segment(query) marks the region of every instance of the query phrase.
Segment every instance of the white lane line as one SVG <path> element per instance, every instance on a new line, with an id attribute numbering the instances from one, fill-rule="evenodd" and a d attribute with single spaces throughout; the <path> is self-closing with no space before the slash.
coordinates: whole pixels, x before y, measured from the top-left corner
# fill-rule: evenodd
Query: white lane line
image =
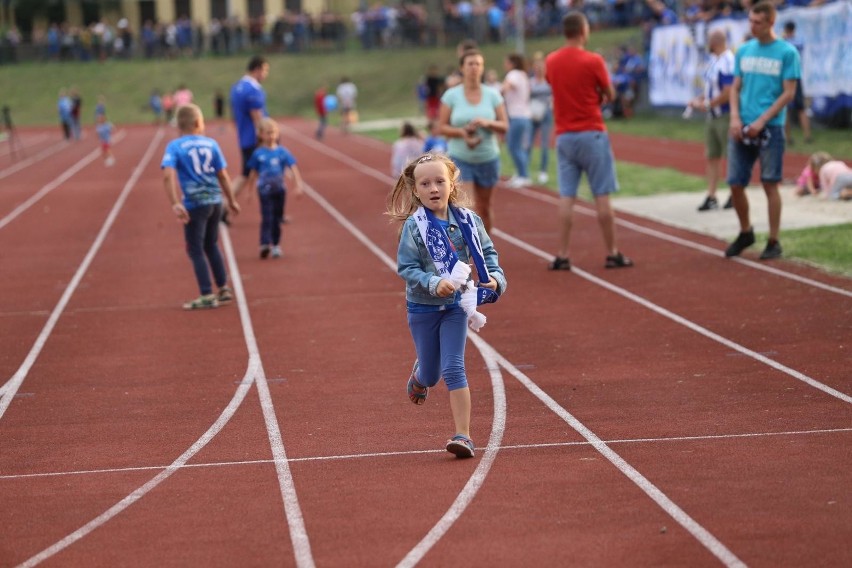
<path id="1" fill-rule="evenodd" d="M 728 339 L 627 290 L 595 276 L 583 270 L 572 266 L 571 272 L 595 284 L 619 295 L 695 332 L 781 372 L 786 374 L 846 403 L 852 403 L 852 396 L 837 390 L 802 373 Z M 508 242 L 530 253 L 546 260 L 552 259 L 552 255 L 498 229 L 494 229 L 493 233 Z"/>
<path id="2" fill-rule="evenodd" d="M 496 459 L 505 430 L 506 414 L 506 405 L 505 388 L 501 372 L 496 362 L 494 350 L 474 332 L 468 336 L 481 352 L 486 361 L 493 389 L 493 409 L 494 415 L 491 435 L 483 456 L 466 484 L 450 507 L 440 519 L 407 555 L 398 563 L 398 567 L 407 568 L 415 566 L 440 540 L 460 517 L 479 491 Z"/>
<path id="3" fill-rule="evenodd" d="M 773 267 L 766 263 L 762 263 L 739 257 L 723 259 L 723 251 L 718 249 L 675 236 L 616 217 L 616 223 L 633 231 L 707 254 L 729 262 L 735 262 L 748 267 L 814 287 L 852 298 L 852 291 L 834 286 Z M 533 199 L 555 205 L 559 203 L 559 197 L 524 188 L 506 188 L 510 190 Z M 596 211 L 592 208 L 578 204 L 575 209 L 582 214 L 592 217 L 596 217 Z M 548 259 L 552 259 L 552 254 Z"/>
<path id="4" fill-rule="evenodd" d="M 0 419 L 3 415 L 38 357 L 69 301 L 98 252 L 131 191 L 137 182 L 163 135 L 163 130 L 158 130 L 157 134 L 147 149 L 141 161 L 136 167 L 121 192 L 89 250 L 62 295 L 24 361 L 16 372 L 3 386 L 0 398 Z"/>
<path id="5" fill-rule="evenodd" d="M 315 566 L 308 537 L 281 435 L 279 426 L 270 394 L 257 343 L 241 277 L 227 228 L 223 227 L 223 243 L 231 270 L 231 275 L 246 343 L 251 361 L 256 362 L 251 380 L 257 383 L 258 392 L 268 436 L 272 451 L 289 530 L 297 566 L 304 568 L 311 568 Z"/>
<path id="6" fill-rule="evenodd" d="M 0 220 L 0 230 L 7 225 L 30 207 L 70 178 L 101 155 L 101 150 L 98 149 L 93 151 L 79 161 L 51 182 L 44 186 L 37 192 L 14 209 L 8 214 Z M 125 131 L 121 131 L 115 138 L 115 143 L 119 143 L 124 136 Z"/>
<path id="7" fill-rule="evenodd" d="M 624 289 L 611 284 L 607 281 L 596 277 L 576 267 L 572 267 L 572 272 L 594 283 L 618 294 L 703 335 L 795 378 L 845 402 L 852 403 L 852 397 L 758 353 L 723 337 L 691 321 Z M 391 183 L 395 181 L 391 177 L 361 163 L 340 152 L 304 136 L 295 131 L 288 129 L 302 138 L 302 142 L 347 164 L 358 171 L 377 179 Z M 502 237 L 516 246 L 546 260 L 551 260 L 553 255 L 495 228 L 492 234 Z M 528 190 L 518 190 L 524 194 L 529 194 L 534 198 L 549 202 L 557 199 Z M 802 278 L 807 283 L 840 292 L 845 294 L 845 291 Z M 718 255 L 719 251 L 693 243 L 689 243 L 699 250 L 705 249 Z M 780 275 L 787 277 L 794 276 L 777 270 Z M 749 262 L 742 259 L 736 259 L 744 264 Z M 592 209 L 584 208 L 589 212 L 594 213 Z"/>
<path id="8" fill-rule="evenodd" d="M 822 434 L 852 433 L 852 428 L 838 428 L 834 429 L 824 429 L 772 432 L 664 437 L 656 438 L 635 438 L 602 440 L 606 445 L 623 444 L 639 444 L 704 441 L 723 441 L 741 439 Z M 338 461 L 434 454 L 445 454 L 445 449 L 425 449 L 390 452 L 376 452 L 288 458 L 288 463 L 327 461 Z M 0 480 L 8 480 L 106 474 L 159 470 L 163 469 L 167 466 L 160 465 L 71 471 L 0 475 Z M 587 446 L 592 445 L 588 440 L 580 441 L 502 445 L 498 448 L 502 451 Z M 275 459 L 259 459 L 218 462 L 200 462 L 182 465 L 182 469 L 262 465 L 274 463 Z"/>
<path id="9" fill-rule="evenodd" d="M 227 230 L 223 228 L 221 234 L 230 268 L 242 324 L 244 336 L 249 354 L 246 371 L 231 400 L 208 430 L 171 464 L 154 477 L 100 515 L 65 537 L 19 565 L 24 568 L 34 566 L 56 554 L 89 534 L 131 506 L 176 472 L 187 467 L 187 462 L 202 449 L 221 431 L 234 415 L 244 400 L 249 390 L 262 373 L 260 359 L 243 291 L 241 278 Z M 313 560 L 309 555 L 307 563 L 300 556 L 305 550 L 306 539 L 300 537 L 293 540 L 298 566 L 313 567 Z M 155 142 L 160 140 L 163 131 L 159 130 Z M 291 525 L 291 537 L 294 532 Z M 284 462 L 287 468 L 285 455 Z"/>
<path id="10" fill-rule="evenodd" d="M 478 348 L 489 370 L 493 392 L 493 415 L 491 432 L 488 444 L 475 470 L 450 507 L 414 548 L 404 557 L 398 566 L 413 566 L 443 537 L 472 501 L 485 481 L 499 451 L 505 429 L 506 413 L 505 387 L 502 376 L 495 362 L 496 352 L 483 340 L 472 332 L 467 336 Z M 382 261 L 389 270 L 396 272 L 396 262 L 392 259 L 325 199 L 306 183 L 305 191 L 313 199 L 331 216 Z"/>
<path id="11" fill-rule="evenodd" d="M 64 147 L 71 147 L 71 144 L 65 141 L 62 141 L 46 148 L 37 154 L 13 165 L 6 168 L 0 171 L 0 179 L 3 179 L 27 167 L 32 164 L 37 162 L 58 151 Z"/>
<path id="12" fill-rule="evenodd" d="M 602 455 L 646 494 L 661 508 L 724 564 L 730 567 L 746 567 L 744 563 L 720 541 L 682 509 L 671 499 L 618 454 L 574 416 L 560 405 L 510 362 L 498 354 L 501 365 L 551 410 L 582 436 Z"/>

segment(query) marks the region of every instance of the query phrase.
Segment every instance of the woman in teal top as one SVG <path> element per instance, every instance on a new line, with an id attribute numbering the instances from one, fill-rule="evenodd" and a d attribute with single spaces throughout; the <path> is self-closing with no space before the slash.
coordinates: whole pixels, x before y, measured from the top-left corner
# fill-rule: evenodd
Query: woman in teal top
<path id="1" fill-rule="evenodd" d="M 507 132 L 508 123 L 502 95 L 497 90 L 482 84 L 484 68 L 484 56 L 477 50 L 466 50 L 460 58 L 460 67 L 462 75 L 462 83 L 447 90 L 442 97 L 439 118 L 441 133 L 448 138 L 448 153 L 460 170 L 460 180 L 468 192 L 472 186 L 476 212 L 480 215 L 488 232 L 493 224 L 492 198 L 493 189 L 499 180 L 500 164 L 499 142 L 496 135 Z"/>

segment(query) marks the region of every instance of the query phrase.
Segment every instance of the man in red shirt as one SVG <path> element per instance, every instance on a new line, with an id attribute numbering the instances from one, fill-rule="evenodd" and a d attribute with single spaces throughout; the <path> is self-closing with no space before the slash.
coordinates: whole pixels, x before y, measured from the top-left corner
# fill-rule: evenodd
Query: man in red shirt
<path id="1" fill-rule="evenodd" d="M 613 100 L 615 95 L 604 60 L 600 55 L 584 50 L 590 34 L 588 21 L 582 13 L 571 11 L 563 18 L 563 29 L 566 41 L 564 46 L 548 55 L 546 61 L 546 77 L 552 88 L 556 131 L 556 147 L 558 159 L 558 181 L 560 196 L 559 216 L 561 224 L 559 248 L 556 256 L 549 266 L 550 270 L 571 270 L 568 252 L 574 205 L 581 175 L 585 171 L 594 199 L 599 223 L 607 251 L 606 268 L 630 267 L 634 263 L 619 251 L 616 245 L 614 215 L 608 195 L 618 190 L 613 154 L 601 111 L 601 104 Z"/>

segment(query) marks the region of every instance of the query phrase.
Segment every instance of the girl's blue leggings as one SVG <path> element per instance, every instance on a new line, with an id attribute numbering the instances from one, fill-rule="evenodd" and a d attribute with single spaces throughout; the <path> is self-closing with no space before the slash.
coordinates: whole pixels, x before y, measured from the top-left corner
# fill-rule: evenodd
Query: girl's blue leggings
<path id="1" fill-rule="evenodd" d="M 419 366 L 417 381 L 424 386 L 433 388 L 443 376 L 449 391 L 468 387 L 464 364 L 464 356 L 467 331 L 467 315 L 459 306 L 442 311 L 419 313 L 408 312 L 408 323 L 415 345 Z"/>

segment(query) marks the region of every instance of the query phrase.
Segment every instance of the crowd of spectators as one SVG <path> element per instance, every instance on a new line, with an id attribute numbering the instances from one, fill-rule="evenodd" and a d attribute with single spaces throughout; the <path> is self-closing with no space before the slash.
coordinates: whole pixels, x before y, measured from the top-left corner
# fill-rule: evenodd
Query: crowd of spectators
<path id="1" fill-rule="evenodd" d="M 171 23 L 146 21 L 139 30 L 132 30 L 124 17 L 113 23 L 105 19 L 82 26 L 54 22 L 46 29 L 36 29 L 26 36 L 13 26 L 0 32 L 0 63 L 15 62 L 18 58 L 60 60 L 97 60 L 132 57 L 159 58 L 234 54 L 249 50 L 271 53 L 345 49 L 350 38 L 365 50 L 410 46 L 454 45 L 469 37 L 481 44 L 505 42 L 516 35 L 514 0 L 442 0 L 442 13 L 430 15 L 423 4 L 407 1 L 383 0 L 363 7 L 347 16 L 325 11 L 317 15 L 289 10 L 277 16 L 261 16 L 242 21 L 237 18 L 213 19 L 205 26 L 184 16 Z M 723 17 L 745 17 L 752 0 L 525 0 L 523 20 L 527 36 L 561 35 L 561 20 L 569 9 L 583 10 L 593 28 L 639 26 L 645 31 L 645 43 L 640 51 L 647 51 L 651 30 L 657 25 L 704 22 Z M 833 0 L 776 0 L 777 7 L 820 5 Z"/>

